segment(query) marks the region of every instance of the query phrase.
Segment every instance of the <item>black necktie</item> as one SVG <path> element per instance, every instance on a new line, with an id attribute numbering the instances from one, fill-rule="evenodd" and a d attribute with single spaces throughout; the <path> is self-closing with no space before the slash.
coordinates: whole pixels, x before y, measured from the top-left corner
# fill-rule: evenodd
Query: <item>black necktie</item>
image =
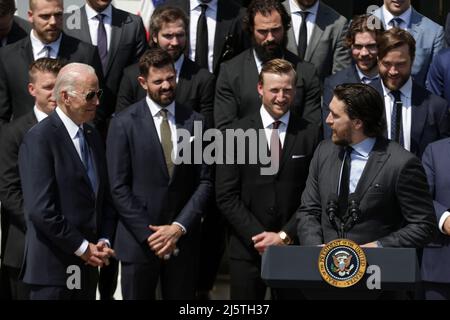
<path id="1" fill-rule="evenodd" d="M 97 44 L 98 50 L 102 64 L 103 70 L 105 73 L 107 67 L 108 59 L 108 58 L 107 35 L 103 20 L 104 20 L 105 15 L 103 14 L 99 14 L 98 13 L 97 18 L 99 22 L 97 36 Z"/>
<path id="2" fill-rule="evenodd" d="M 391 116 L 391 140 L 395 141 L 402 145 L 403 146 L 403 139 L 402 116 L 402 110 L 403 104 L 401 100 L 401 92 L 398 90 L 394 90 L 390 92 L 393 95 L 394 99 L 392 111 Z"/>
<path id="3" fill-rule="evenodd" d="M 282 122 L 278 120 L 273 122 L 272 126 L 272 130 L 270 143 L 271 159 L 273 166 L 278 168 L 279 167 L 279 163 L 282 150 L 281 140 L 280 139 L 278 129 L 280 125 Z"/>
<path id="4" fill-rule="evenodd" d="M 353 148 L 351 146 L 347 146 L 344 151 L 344 156 L 341 175 L 340 179 L 339 200 L 339 206 L 341 217 L 345 216 L 347 209 L 348 203 L 349 187 L 350 181 L 351 159 L 351 153 L 353 152 Z"/>
<path id="5" fill-rule="evenodd" d="M 301 60 L 304 60 L 306 50 L 307 46 L 307 33 L 306 20 L 309 13 L 309 12 L 305 11 L 301 11 L 298 13 L 302 16 L 302 21 L 299 29 L 298 40 L 298 55 Z"/>
<path id="6" fill-rule="evenodd" d="M 206 15 L 206 11 L 209 5 L 205 4 L 200 4 L 201 9 L 201 13 L 199 17 L 197 25 L 196 42 L 195 57 L 195 61 L 200 67 L 208 69 L 208 33 Z"/>
<path id="7" fill-rule="evenodd" d="M 397 17 L 393 19 L 392 19 L 390 23 L 393 26 L 391 27 L 400 28 L 400 26 L 403 21 L 404 20 L 398 17 Z"/>

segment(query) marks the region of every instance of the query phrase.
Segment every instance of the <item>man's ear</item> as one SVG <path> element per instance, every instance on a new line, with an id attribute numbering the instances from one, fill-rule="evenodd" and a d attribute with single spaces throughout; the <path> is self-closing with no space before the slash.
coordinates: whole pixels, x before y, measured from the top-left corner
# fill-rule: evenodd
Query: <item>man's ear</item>
<path id="1" fill-rule="evenodd" d="M 147 91 L 147 86 L 146 79 L 144 77 L 140 76 L 137 79 L 142 88 Z"/>

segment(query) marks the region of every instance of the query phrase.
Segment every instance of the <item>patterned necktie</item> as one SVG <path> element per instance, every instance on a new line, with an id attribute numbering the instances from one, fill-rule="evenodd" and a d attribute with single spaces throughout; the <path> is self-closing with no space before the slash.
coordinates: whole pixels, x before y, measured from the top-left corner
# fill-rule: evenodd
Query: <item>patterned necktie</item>
<path id="1" fill-rule="evenodd" d="M 353 148 L 350 146 L 346 146 L 344 152 L 344 158 L 343 162 L 341 175 L 340 179 L 339 198 L 339 206 L 341 217 L 345 216 L 347 209 L 348 204 L 349 186 L 350 182 L 351 162 L 351 153 L 353 152 Z"/>
<path id="2" fill-rule="evenodd" d="M 199 17 L 197 25 L 196 42 L 195 57 L 195 61 L 200 67 L 208 69 L 208 32 L 206 15 L 206 11 L 208 8 L 208 4 L 200 4 L 201 9 L 201 13 Z"/>
<path id="3" fill-rule="evenodd" d="M 394 98 L 392 111 L 391 116 L 391 140 L 392 140 L 397 142 L 403 146 L 404 144 L 403 140 L 402 119 L 402 110 L 403 104 L 401 98 L 401 92 L 398 90 L 394 90 L 390 92 Z"/>
<path id="4" fill-rule="evenodd" d="M 168 120 L 168 110 L 164 108 L 160 109 L 160 113 L 163 119 L 160 126 L 161 143 L 163 150 L 165 160 L 169 175 L 169 177 L 172 177 L 174 166 L 174 164 L 171 157 L 173 148 L 170 126 Z"/>
<path id="5" fill-rule="evenodd" d="M 309 13 L 309 12 L 305 11 L 301 11 L 298 13 L 302 16 L 302 21 L 299 29 L 298 40 L 298 54 L 299 58 L 303 61 L 305 56 L 307 45 L 307 33 L 306 20 Z"/>
<path id="6" fill-rule="evenodd" d="M 282 122 L 278 120 L 273 122 L 270 142 L 270 146 L 271 162 L 273 167 L 279 168 L 280 158 L 281 158 L 282 146 L 278 130 L 279 127 Z"/>
<path id="7" fill-rule="evenodd" d="M 80 127 L 77 133 L 77 136 L 79 140 L 80 150 L 82 161 L 84 165 L 91 184 L 91 186 L 94 191 L 94 193 L 97 189 L 97 180 L 95 171 L 90 152 L 89 146 L 85 138 L 84 132 L 82 128 Z"/>
<path id="8" fill-rule="evenodd" d="M 103 14 L 99 14 L 95 17 L 98 19 L 99 23 L 97 33 L 97 45 L 102 65 L 103 71 L 105 74 L 108 61 L 108 57 L 107 36 L 106 31 L 103 20 L 104 22 L 105 15 Z"/>

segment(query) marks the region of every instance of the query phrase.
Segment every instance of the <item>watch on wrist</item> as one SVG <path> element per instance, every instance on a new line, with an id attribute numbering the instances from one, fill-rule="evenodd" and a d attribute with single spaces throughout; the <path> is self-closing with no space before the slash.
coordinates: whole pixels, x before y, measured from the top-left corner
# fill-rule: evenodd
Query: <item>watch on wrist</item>
<path id="1" fill-rule="evenodd" d="M 292 243 L 292 241 L 288 234 L 286 232 L 282 231 L 281 230 L 278 234 L 283 243 L 283 244 L 288 245 Z"/>

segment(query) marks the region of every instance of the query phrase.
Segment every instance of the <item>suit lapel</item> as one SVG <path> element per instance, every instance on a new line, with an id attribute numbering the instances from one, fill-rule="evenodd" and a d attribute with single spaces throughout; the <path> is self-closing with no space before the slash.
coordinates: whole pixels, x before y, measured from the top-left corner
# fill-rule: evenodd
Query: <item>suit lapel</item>
<path id="1" fill-rule="evenodd" d="M 427 113 L 428 107 L 424 103 L 424 98 L 421 88 L 413 83 L 412 95 L 411 100 L 411 140 L 410 151 L 414 153 L 417 151 L 422 134 L 427 118 Z"/>
<path id="2" fill-rule="evenodd" d="M 359 196 L 361 200 L 367 190 L 370 186 L 372 182 L 375 178 L 380 172 L 389 157 L 386 151 L 388 140 L 381 138 L 377 138 L 375 145 L 369 156 L 369 158 L 361 176 L 355 191 Z"/>
<path id="3" fill-rule="evenodd" d="M 315 49 L 319 42 L 325 29 L 327 26 L 327 20 L 326 18 L 327 14 L 323 9 L 321 2 L 319 2 L 319 6 L 318 8 L 316 21 L 305 53 L 305 59 L 306 61 L 310 61 Z"/>
<path id="4" fill-rule="evenodd" d="M 427 33 L 424 33 L 420 26 L 422 20 L 419 14 L 412 8 L 410 23 L 408 27 L 409 31 L 413 37 L 416 41 L 416 43 L 418 43 L 421 36 Z"/>
<path id="5" fill-rule="evenodd" d="M 86 10 L 84 6 L 86 5 L 82 6 L 80 10 L 81 28 L 79 32 L 77 33 L 80 40 L 90 44 L 92 44 L 92 38 L 91 40 L 90 30 L 88 22 Z"/>
<path id="6" fill-rule="evenodd" d="M 183 129 L 189 131 L 192 137 L 193 133 L 193 121 L 190 112 L 187 111 L 183 106 L 175 104 L 175 117 L 176 129 Z M 180 169 L 180 165 L 174 165 L 174 168 L 172 176 L 170 182 L 174 181 L 177 174 Z M 175 139 L 171 139 L 175 141 L 174 145 L 175 147 L 175 143 L 178 143 L 178 137 L 175 137 Z M 182 152 L 180 155 L 180 150 L 177 150 L 177 153 L 181 156 L 183 156 Z M 201 137 L 200 137 L 196 137 L 194 138 L 201 139 Z M 191 146 L 192 148 L 192 143 Z"/>
<path id="7" fill-rule="evenodd" d="M 296 40 L 293 27 L 292 26 L 292 17 L 291 20 L 291 26 L 289 29 L 287 33 L 288 39 L 287 50 L 288 50 L 297 55 L 298 53 L 298 49 L 296 44 Z M 284 1 L 283 4 L 289 16 L 292 16 L 291 10 L 290 8 L 289 1 Z"/>
<path id="8" fill-rule="evenodd" d="M 228 9 L 227 5 L 227 1 L 218 1 L 217 10 L 216 27 L 214 40 L 213 59 L 213 70 L 216 70 L 216 65 L 218 68 L 218 64 L 221 59 L 222 55 L 223 47 L 226 41 L 225 40 L 228 35 L 228 32 L 232 23 L 232 19 L 225 19 L 228 15 L 227 13 Z"/>

